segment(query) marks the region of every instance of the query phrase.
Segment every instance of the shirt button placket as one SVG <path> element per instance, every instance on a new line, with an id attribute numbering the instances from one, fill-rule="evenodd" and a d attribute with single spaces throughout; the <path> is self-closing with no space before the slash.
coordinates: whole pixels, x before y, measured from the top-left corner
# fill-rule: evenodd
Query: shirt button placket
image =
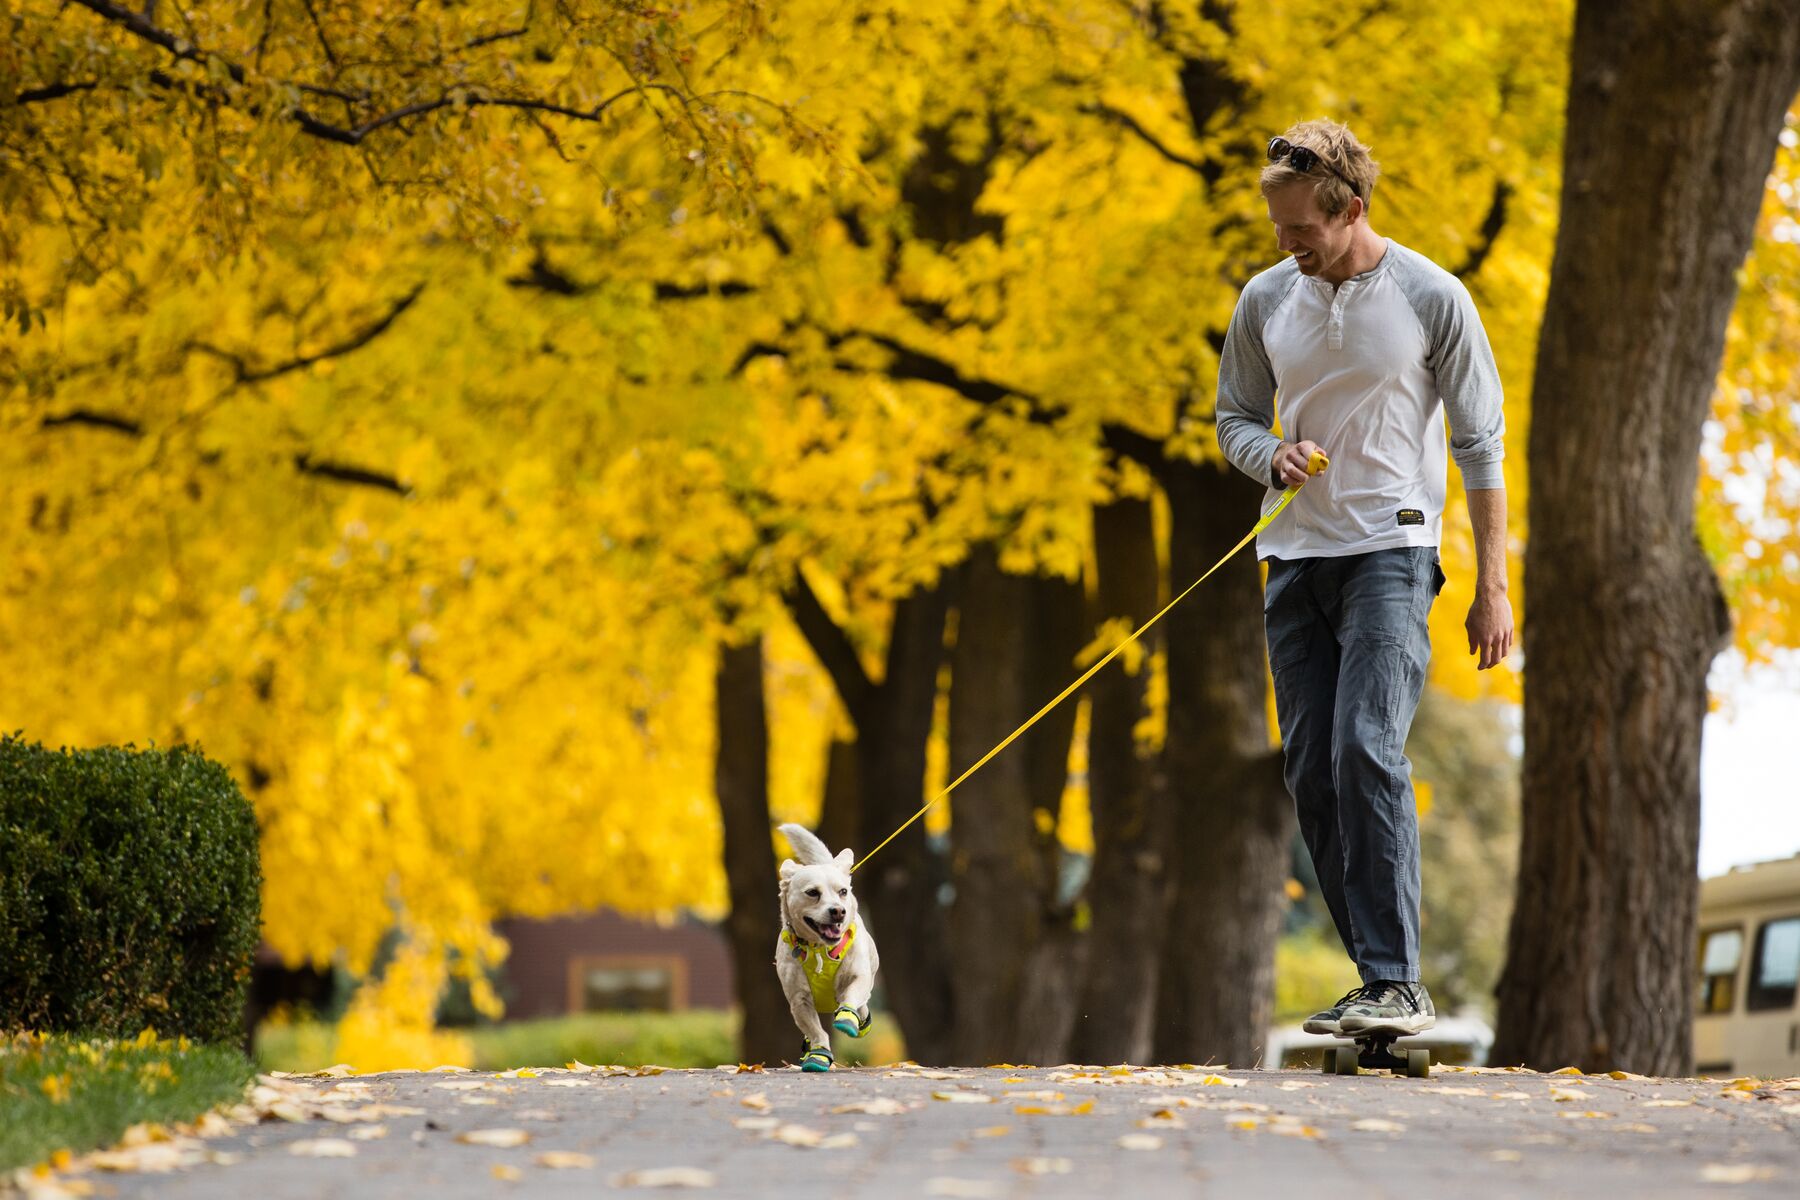
<path id="1" fill-rule="evenodd" d="M 1332 303 L 1328 320 L 1328 350 L 1341 350 L 1343 345 L 1343 309 L 1347 300 L 1356 287 L 1354 283 L 1347 282 L 1338 287 Z"/>

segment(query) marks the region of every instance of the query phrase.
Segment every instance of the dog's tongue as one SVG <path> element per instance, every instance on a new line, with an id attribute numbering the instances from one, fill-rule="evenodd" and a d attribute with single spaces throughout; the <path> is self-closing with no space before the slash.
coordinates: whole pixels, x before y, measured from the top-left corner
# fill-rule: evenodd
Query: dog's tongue
<path id="1" fill-rule="evenodd" d="M 824 924 L 817 927 L 822 937 L 829 942 L 835 943 L 841 939 L 843 932 L 842 925 Z"/>

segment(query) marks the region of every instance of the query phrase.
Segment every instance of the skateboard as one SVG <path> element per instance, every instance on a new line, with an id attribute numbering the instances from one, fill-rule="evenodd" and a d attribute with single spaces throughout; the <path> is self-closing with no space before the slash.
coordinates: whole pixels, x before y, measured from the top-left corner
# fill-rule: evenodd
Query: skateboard
<path id="1" fill-rule="evenodd" d="M 1375 1071 L 1386 1070 L 1413 1078 L 1427 1078 L 1430 1074 L 1431 1055 L 1428 1049 L 1416 1047 L 1394 1048 L 1394 1042 L 1406 1035 L 1397 1031 L 1368 1030 L 1355 1035 L 1347 1034 L 1338 1035 L 1344 1040 L 1355 1044 L 1327 1048 L 1324 1057 L 1323 1074 L 1355 1075 L 1364 1070 Z"/>

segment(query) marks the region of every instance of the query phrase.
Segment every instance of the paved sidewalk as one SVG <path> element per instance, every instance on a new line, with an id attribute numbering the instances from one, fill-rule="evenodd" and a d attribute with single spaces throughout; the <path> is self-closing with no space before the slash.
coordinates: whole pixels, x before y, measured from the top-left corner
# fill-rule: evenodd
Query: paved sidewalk
<path id="1" fill-rule="evenodd" d="M 254 1104 L 269 1118 L 187 1146 L 186 1161 L 213 1158 L 170 1175 L 125 1172 L 76 1176 L 127 1197 L 285 1198 L 628 1194 L 657 1177 L 633 1173 L 678 1168 L 708 1196 L 929 1197 L 1251 1197 L 1293 1195 L 1542 1197 L 1795 1196 L 1800 1180 L 1800 1080 L 1768 1084 L 1437 1069 L 1429 1080 L 1298 1072 L 1080 1068 L 931 1070 L 901 1066 L 804 1075 L 792 1070 L 627 1072 L 616 1068 L 493 1074 L 404 1073 L 336 1079 L 275 1079 L 258 1090 Z"/>

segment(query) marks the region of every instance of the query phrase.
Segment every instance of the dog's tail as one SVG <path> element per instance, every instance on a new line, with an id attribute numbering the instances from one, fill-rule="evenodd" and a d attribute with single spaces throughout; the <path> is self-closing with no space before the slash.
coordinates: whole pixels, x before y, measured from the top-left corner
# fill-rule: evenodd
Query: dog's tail
<path id="1" fill-rule="evenodd" d="M 814 834 L 799 824 L 786 823 L 779 826 L 779 831 L 787 837 L 792 847 L 796 859 L 803 865 L 825 865 L 833 862 L 833 856 L 823 842 Z"/>

